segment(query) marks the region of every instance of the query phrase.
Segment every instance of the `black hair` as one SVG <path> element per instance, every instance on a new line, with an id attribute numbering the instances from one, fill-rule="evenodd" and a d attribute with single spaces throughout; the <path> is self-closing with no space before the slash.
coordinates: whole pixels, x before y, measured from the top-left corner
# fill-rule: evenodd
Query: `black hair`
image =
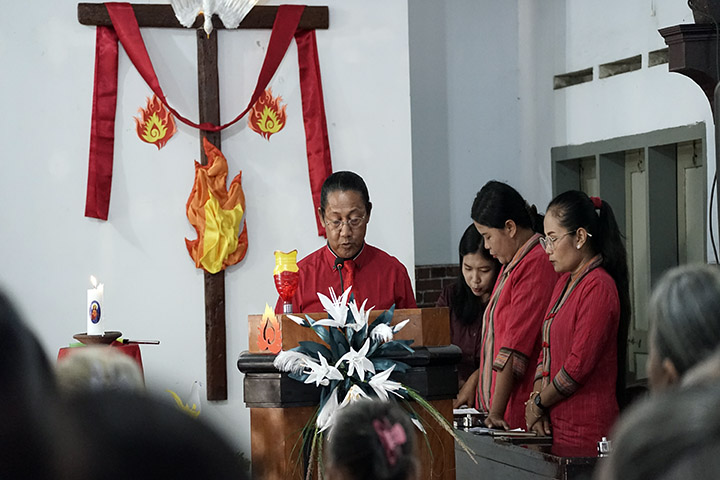
<path id="1" fill-rule="evenodd" d="M 238 455 L 224 437 L 200 418 L 193 418 L 161 399 L 128 391 L 114 390 L 82 392 L 67 400 L 65 407 L 75 426 L 67 436 L 74 447 L 75 461 L 67 460 L 66 477 L 80 480 L 101 478 L 111 480 L 119 480 L 131 477 L 135 479 L 177 478 L 230 479 L 240 480 L 247 477 L 241 466 Z M 87 452 L 94 451 L 102 454 L 88 456 Z M 108 465 L 122 466 L 108 469 Z M 126 468 L 133 468 L 132 474 Z"/>
<path id="2" fill-rule="evenodd" d="M 471 214 L 472 219 L 479 224 L 492 228 L 504 229 L 506 220 L 512 220 L 518 227 L 525 228 L 541 234 L 543 230 L 543 216 L 538 214 L 535 206 L 530 206 L 516 190 L 508 184 L 493 180 L 486 183 L 477 194 L 472 205 Z"/>
<path id="3" fill-rule="evenodd" d="M 588 241 L 591 250 L 596 254 L 601 254 L 603 259 L 603 267 L 614 280 L 618 292 L 620 307 L 620 317 L 617 340 L 618 366 L 616 393 L 619 405 L 623 407 L 626 403 L 624 394 L 627 363 L 627 340 L 631 311 L 630 304 L 627 256 L 621 233 L 611 206 L 606 202 L 601 200 L 600 208 L 596 209 L 595 205 L 588 195 L 581 191 L 571 190 L 560 194 L 551 201 L 547 208 L 548 213 L 552 211 L 557 218 L 560 225 L 571 232 L 583 227 L 589 234 Z"/>
<path id="4" fill-rule="evenodd" d="M 392 401 L 362 400 L 353 403 L 340 411 L 330 433 L 327 445 L 328 462 L 353 479 L 396 480 L 408 480 L 417 472 L 418 466 L 414 448 L 416 434 L 408 414 L 402 408 Z M 406 441 L 395 448 L 396 460 L 392 466 L 374 426 L 375 419 L 394 427 L 398 423 L 405 432 Z"/>
<path id="5" fill-rule="evenodd" d="M 453 309 L 460 323 L 468 325 L 473 323 L 486 306 L 483 302 L 481 298 L 475 295 L 465 280 L 463 273 L 463 259 L 465 255 L 480 253 L 482 257 L 491 262 L 494 272 L 495 279 L 497 276 L 501 266 L 498 260 L 494 258 L 484 246 L 484 239 L 472 223 L 464 232 L 459 243 L 459 267 L 458 278 L 452 300 Z"/>
<path id="6" fill-rule="evenodd" d="M 324 182 L 322 186 L 321 193 L 320 209 L 323 216 L 327 205 L 327 198 L 330 193 L 337 191 L 353 191 L 357 192 L 361 195 L 367 214 L 369 214 L 372 206 L 370 201 L 367 187 L 363 179 L 356 173 L 349 171 L 339 171 L 331 174 Z"/>
<path id="7" fill-rule="evenodd" d="M 56 431 L 62 431 L 62 418 L 56 415 L 56 385 L 52 367 L 38 339 L 26 325 L 10 299 L 0 291 L 0 411 L 4 417 L 0 435 L 0 478 L 25 478 L 42 479 L 57 478 L 57 463 L 61 457 Z"/>

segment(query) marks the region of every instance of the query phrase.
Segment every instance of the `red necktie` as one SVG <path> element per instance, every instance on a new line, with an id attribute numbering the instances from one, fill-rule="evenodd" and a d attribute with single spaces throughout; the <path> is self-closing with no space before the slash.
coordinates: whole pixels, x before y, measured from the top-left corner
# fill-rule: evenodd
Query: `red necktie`
<path id="1" fill-rule="evenodd" d="M 344 261 L 343 269 L 345 274 L 344 279 L 344 286 L 346 290 L 350 287 L 353 286 L 355 265 L 354 260 L 348 259 Z M 353 292 L 355 290 L 353 287 Z"/>

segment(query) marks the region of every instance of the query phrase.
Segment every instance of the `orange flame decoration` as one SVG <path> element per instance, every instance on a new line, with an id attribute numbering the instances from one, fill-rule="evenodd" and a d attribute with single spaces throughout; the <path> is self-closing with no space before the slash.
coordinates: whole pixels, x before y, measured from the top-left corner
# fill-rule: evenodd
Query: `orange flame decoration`
<path id="1" fill-rule="evenodd" d="M 259 332 L 257 342 L 260 351 L 268 350 L 272 353 L 276 354 L 280 352 L 282 347 L 282 331 L 279 323 L 272 309 L 271 309 L 267 303 L 262 318 L 262 324 L 258 328 Z"/>
<path id="2" fill-rule="evenodd" d="M 202 268 L 211 273 L 215 273 L 239 262 L 244 258 L 248 246 L 247 225 L 243 225 L 242 233 L 239 234 L 240 226 L 244 219 L 245 199 L 241 184 L 242 170 L 233 180 L 226 191 L 226 183 L 228 171 L 227 162 L 221 151 L 204 138 L 203 145 L 208 161 L 206 167 L 195 161 L 195 181 L 186 207 L 188 219 L 196 230 L 198 238 L 192 241 L 186 239 L 187 249 L 197 268 Z"/>
<path id="3" fill-rule="evenodd" d="M 251 129 L 265 138 L 269 141 L 270 136 L 278 132 L 284 128 L 286 121 L 286 111 L 287 105 L 280 106 L 280 102 L 282 101 L 282 97 L 273 97 L 271 88 L 268 88 L 259 98 L 250 110 L 248 118 L 248 124 Z"/>
<path id="4" fill-rule="evenodd" d="M 137 136 L 146 143 L 155 144 L 158 150 L 162 148 L 176 132 L 176 127 L 173 115 L 165 107 L 157 96 L 154 93 L 152 99 L 147 97 L 147 105 L 145 109 L 141 108 L 137 111 L 142 114 L 141 118 L 135 116 Z"/>

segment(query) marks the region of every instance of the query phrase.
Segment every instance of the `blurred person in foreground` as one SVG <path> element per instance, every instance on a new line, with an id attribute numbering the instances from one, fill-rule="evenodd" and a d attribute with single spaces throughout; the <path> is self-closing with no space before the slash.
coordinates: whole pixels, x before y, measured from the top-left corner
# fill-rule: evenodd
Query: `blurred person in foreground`
<path id="1" fill-rule="evenodd" d="M 394 402 L 385 402 L 377 400 L 359 400 L 338 411 L 336 420 L 330 431 L 326 446 L 326 462 L 324 479 L 329 480 L 419 480 L 420 465 L 416 455 L 415 443 L 416 433 L 408 414 Z"/>
<path id="2" fill-rule="evenodd" d="M 712 355 L 720 345 L 720 268 L 715 265 L 687 265 L 674 268 L 665 273 L 654 289 L 650 300 L 648 312 L 650 322 L 649 351 L 647 364 L 648 380 L 651 391 L 656 392 L 676 386 L 690 369 Z"/>

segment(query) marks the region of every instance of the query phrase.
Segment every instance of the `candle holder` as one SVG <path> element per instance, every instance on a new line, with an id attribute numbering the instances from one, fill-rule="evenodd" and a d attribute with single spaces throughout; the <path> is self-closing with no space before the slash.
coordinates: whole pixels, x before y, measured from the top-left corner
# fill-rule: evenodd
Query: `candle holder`
<path id="1" fill-rule="evenodd" d="M 296 291 L 298 283 L 299 277 L 297 262 L 297 249 L 287 253 L 279 251 L 274 251 L 275 259 L 274 278 L 276 288 L 283 302 L 283 313 L 287 314 L 292 313 L 292 298 Z"/>

